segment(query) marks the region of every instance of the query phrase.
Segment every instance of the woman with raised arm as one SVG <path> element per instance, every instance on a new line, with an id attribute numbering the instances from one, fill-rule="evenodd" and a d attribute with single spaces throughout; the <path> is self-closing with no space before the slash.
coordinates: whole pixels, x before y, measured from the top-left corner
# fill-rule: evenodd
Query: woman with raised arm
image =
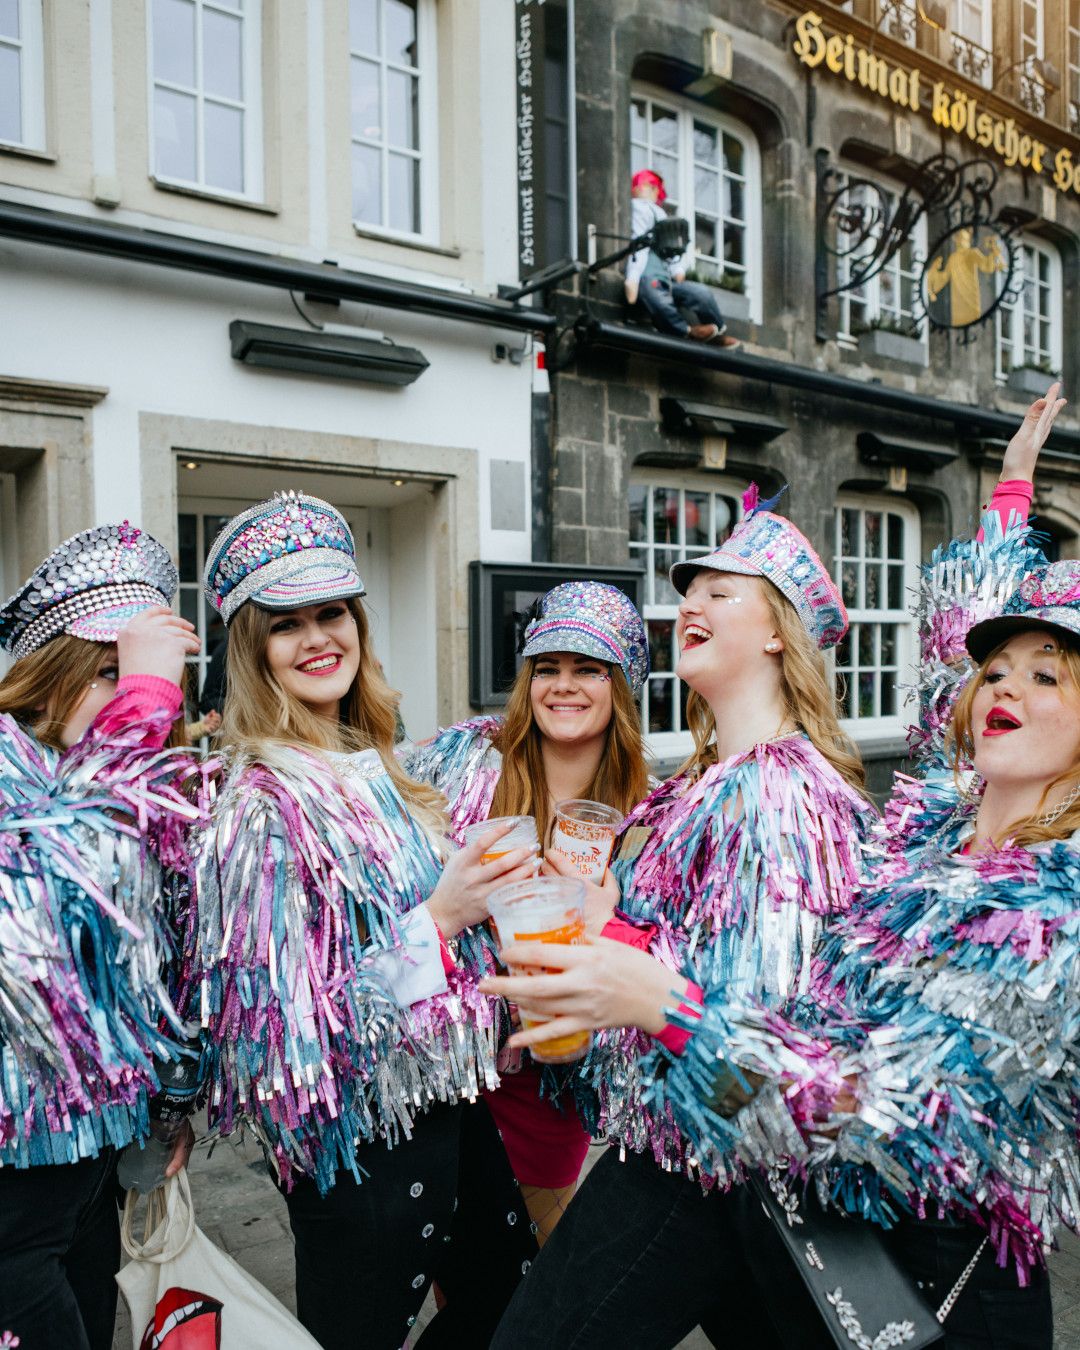
<path id="1" fill-rule="evenodd" d="M 521 849 L 481 864 L 499 830 L 444 858 L 445 805 L 437 792 L 407 776 L 393 755 L 397 698 L 387 686 L 371 647 L 351 531 L 335 508 L 306 494 L 282 493 L 228 522 L 210 549 L 204 579 L 207 597 L 229 628 L 229 682 L 218 739 L 224 763 L 210 830 L 198 845 L 195 871 L 200 907 L 189 989 L 209 1038 L 211 1126 L 225 1132 L 247 1125 L 271 1156 L 287 1204 L 295 1242 L 298 1316 L 323 1346 L 399 1350 L 419 1310 L 448 1231 L 456 1192 L 461 1099 L 496 1083 L 491 1002 L 476 991 L 477 943 L 470 927 L 485 917 L 491 887 L 531 875 L 532 853 Z M 500 1236 L 499 1261 L 474 1297 L 482 1326 L 497 1316 L 534 1247 L 522 1207 L 518 1224 Z M 508 1204 L 521 1206 L 507 1175 Z"/>
<path id="2" fill-rule="evenodd" d="M 537 1013 L 560 1016 L 549 1032 L 630 1022 L 655 1033 L 679 1027 L 684 1039 L 666 1059 L 654 1053 L 639 1066 L 655 1109 L 670 1112 L 705 1168 L 735 1170 L 788 1163 L 813 1177 L 821 1200 L 892 1227 L 887 1246 L 943 1318 L 946 1347 L 1050 1349 L 1053 1331 L 1044 1256 L 1056 1223 L 1080 1221 L 1080 1162 L 1076 1148 L 1080 1079 L 1080 561 L 1046 564 L 1023 530 L 1035 458 L 1064 402 L 1055 386 L 1033 406 L 1006 453 L 1002 477 L 980 540 L 943 549 L 930 564 L 922 587 L 924 647 L 920 708 L 932 714 L 919 739 L 930 751 L 922 779 L 899 776 L 880 834 L 870 848 L 860 905 L 828 929 L 818 947 L 812 995 L 779 1010 L 717 978 L 677 980 L 646 956 L 608 944 L 543 958 L 565 972 L 528 981 L 491 981 L 493 987 Z M 774 1268 L 743 1301 L 756 1310 L 755 1344 L 816 1347 L 834 1344 L 809 1303 L 796 1299 Z M 713 1250 L 746 1245 L 745 1211 L 729 1205 L 718 1215 Z M 946 708 L 955 701 L 946 730 L 949 764 L 940 764 L 934 744 Z M 709 1318 L 711 1294 L 703 1285 L 692 1311 Z M 522 946 L 505 955 L 526 964 L 536 953 Z M 1019 578 L 1010 597 L 1000 600 L 1001 583 Z M 963 644 L 976 667 L 955 665 Z M 585 1335 L 568 1345 L 606 1344 Z"/>
<path id="3" fill-rule="evenodd" d="M 848 623 L 840 595 L 807 539 L 751 490 L 745 499 L 745 517 L 717 551 L 676 567 L 672 580 L 683 596 L 677 630 L 682 647 L 677 673 L 691 687 L 687 714 L 697 748 L 681 773 L 652 792 L 625 820 L 613 870 L 621 889 L 620 909 L 653 931 L 648 953 L 636 952 L 646 969 L 665 971 L 669 989 L 687 963 L 705 980 L 726 979 L 749 996 L 777 1001 L 808 985 L 813 941 L 829 914 L 848 910 L 854 898 L 859 841 L 875 814 L 862 792 L 862 766 L 840 728 L 822 654 L 843 636 Z M 714 1195 L 704 1193 L 669 1110 L 656 1110 L 643 1092 L 634 1064 L 652 1036 L 630 1031 L 603 1036 L 593 1059 L 609 1138 L 617 1144 L 595 1166 L 520 1289 L 495 1343 L 572 1345 L 587 1326 L 586 1344 L 633 1343 L 636 1347 L 669 1346 L 692 1329 L 704 1234 L 714 1226 Z M 706 1191 L 729 1184 L 731 1173 L 723 1167 L 704 1178 Z M 725 1263 L 733 1291 L 742 1278 L 738 1252 Z M 648 1256 L 649 1278 L 636 1282 L 631 1272 Z M 654 1284 L 662 1278 L 666 1297 L 658 1304 Z M 656 1026 L 666 1042 L 676 1033 Z"/>
<path id="4" fill-rule="evenodd" d="M 625 814 L 641 800 L 649 786 L 636 700 L 649 673 L 649 653 L 644 623 L 631 601 L 616 587 L 589 581 L 564 583 L 544 595 L 523 634 L 523 663 L 508 696 L 506 717 L 478 717 L 449 728 L 411 753 L 409 772 L 445 792 L 455 835 L 490 817 L 533 816 L 542 849 L 549 843 L 557 801 L 580 798 L 601 802 Z M 455 1222 L 455 1240 L 439 1277 L 446 1296 L 472 1279 L 471 1241 L 457 1241 L 504 1217 L 495 1197 L 488 1198 L 484 1178 L 490 1150 L 505 1148 L 542 1246 L 573 1195 L 590 1139 L 573 1106 L 572 1088 L 583 1085 L 575 1070 L 569 1075 L 548 1073 L 547 1094 L 568 1086 L 565 1103 L 541 1094 L 541 1066 L 508 1051 L 500 1057 L 500 1088 L 484 1094 L 468 1113 L 462 1190 Z M 588 930 L 641 943 L 648 935 L 613 917 L 617 888 L 589 886 Z"/>
<path id="5" fill-rule="evenodd" d="M 184 791 L 184 779 L 199 773 L 190 756 L 164 747 L 183 744 L 181 681 L 186 657 L 200 646 L 190 624 L 169 611 L 178 576 L 163 545 L 126 523 L 85 530 L 56 548 L 0 611 L 0 641 L 15 660 L 0 683 L 0 1327 L 29 1347 L 109 1350 L 112 1343 L 120 1249 L 115 1179 L 119 1149 L 146 1141 L 153 1127 L 151 1102 L 160 1087 L 154 1062 L 178 1058 L 184 1036 L 168 995 L 165 969 L 176 948 L 167 913 L 168 866 L 186 867 L 184 831 L 200 815 Z M 193 1141 L 189 1126 L 175 1139 L 168 1172 L 181 1168 Z"/>

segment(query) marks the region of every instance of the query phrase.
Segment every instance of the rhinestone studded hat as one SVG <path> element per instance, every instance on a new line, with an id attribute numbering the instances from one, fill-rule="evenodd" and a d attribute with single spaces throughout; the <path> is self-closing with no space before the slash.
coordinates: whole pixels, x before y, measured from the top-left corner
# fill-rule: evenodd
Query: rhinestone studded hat
<path id="1" fill-rule="evenodd" d="M 673 565 L 669 572 L 672 585 L 684 596 L 694 574 L 704 568 L 729 573 L 767 578 L 790 602 L 818 648 L 824 650 L 835 646 L 848 630 L 848 616 L 840 594 L 829 573 L 807 539 L 791 522 L 771 511 L 778 498 L 760 503 L 757 486 L 752 483 L 743 498 L 744 515 L 721 547 L 707 555 Z"/>
<path id="2" fill-rule="evenodd" d="M 966 644 L 969 654 L 978 662 L 982 662 L 997 646 L 1015 633 L 1033 629 L 1046 629 L 1076 645 L 1080 640 L 1080 560 L 1068 559 L 1037 569 L 1026 577 L 1006 603 L 1001 615 L 974 625 L 967 634 Z"/>
<path id="3" fill-rule="evenodd" d="M 178 584 L 177 570 L 162 543 L 125 521 L 83 531 L 62 542 L 39 566 L 21 589 L 0 610 L 0 645 L 19 660 L 62 633 L 98 642 L 112 642 L 134 615 L 151 606 L 170 605 Z"/>
<path id="4" fill-rule="evenodd" d="M 649 651 L 643 620 L 629 598 L 615 586 L 589 581 L 573 581 L 555 587 L 545 595 L 540 603 L 540 614 L 526 628 L 522 655 L 529 656 L 558 652 L 572 652 L 620 666 L 634 694 L 639 693 L 649 673 Z"/>
<path id="5" fill-rule="evenodd" d="M 203 577 L 205 596 L 227 625 L 241 606 L 249 601 L 271 610 L 287 610 L 327 601 L 364 595 L 365 589 L 356 567 L 353 536 L 343 516 L 324 500 L 291 491 L 277 494 L 233 518 L 218 535 L 210 550 Z"/>

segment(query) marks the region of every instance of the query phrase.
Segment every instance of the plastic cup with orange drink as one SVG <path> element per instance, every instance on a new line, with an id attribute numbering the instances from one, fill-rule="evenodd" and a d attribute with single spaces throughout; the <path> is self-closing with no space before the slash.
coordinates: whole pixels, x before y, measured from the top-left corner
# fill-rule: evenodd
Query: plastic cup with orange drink
<path id="1" fill-rule="evenodd" d="M 585 941 L 584 883 L 574 878 L 539 877 L 501 887 L 492 893 L 487 903 L 502 947 L 518 942 L 540 942 L 565 945 L 580 945 Z M 588 1030 L 547 1039 L 530 1047 L 532 1057 L 542 1063 L 565 1063 L 580 1059 L 587 1053 L 592 1041 L 592 1033 Z M 559 972 L 545 968 L 511 968 L 511 974 L 533 975 Z M 543 1025 L 545 1019 L 527 1018 L 522 1014 L 522 1023 L 525 1028 Z"/>
<path id="2" fill-rule="evenodd" d="M 490 849 L 486 850 L 480 860 L 482 864 L 486 864 L 512 851 L 523 848 L 531 848 L 539 856 L 540 848 L 535 819 L 531 816 L 505 816 L 491 818 L 466 827 L 462 832 L 462 842 L 466 845 L 491 833 L 501 826 L 512 824 L 513 828 L 492 842 Z"/>
<path id="3" fill-rule="evenodd" d="M 619 826 L 623 819 L 622 813 L 609 805 L 584 799 L 571 799 L 557 803 L 549 853 L 555 852 L 568 861 L 581 878 L 599 885 L 603 883 Z"/>

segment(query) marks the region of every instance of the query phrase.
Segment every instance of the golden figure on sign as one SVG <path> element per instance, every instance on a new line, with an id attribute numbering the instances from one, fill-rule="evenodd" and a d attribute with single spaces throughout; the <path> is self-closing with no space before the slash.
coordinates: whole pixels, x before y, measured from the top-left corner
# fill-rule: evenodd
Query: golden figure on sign
<path id="1" fill-rule="evenodd" d="M 926 287 L 930 301 L 934 302 L 946 286 L 950 286 L 950 324 L 955 327 L 963 327 L 975 323 L 984 311 L 980 293 L 980 274 L 992 274 L 1006 270 L 1006 261 L 997 236 L 992 234 L 983 250 L 972 245 L 972 229 L 964 228 L 956 232 L 953 250 L 946 261 L 940 254 L 933 260 L 926 272 Z"/>

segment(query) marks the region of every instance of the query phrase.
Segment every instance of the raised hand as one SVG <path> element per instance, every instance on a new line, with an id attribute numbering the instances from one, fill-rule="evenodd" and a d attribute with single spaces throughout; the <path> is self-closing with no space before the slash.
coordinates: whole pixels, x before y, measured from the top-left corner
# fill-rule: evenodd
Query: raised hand
<path id="1" fill-rule="evenodd" d="M 1046 395 L 1031 404 L 1020 427 L 1011 439 L 1005 452 L 1000 481 L 1020 480 L 1032 482 L 1039 453 L 1047 438 L 1058 414 L 1068 401 L 1059 397 L 1061 383 L 1056 381 L 1048 389 Z"/>
<path id="2" fill-rule="evenodd" d="M 117 636 L 118 676 L 145 675 L 155 676 L 180 684 L 187 656 L 197 653 L 202 645 L 193 624 L 177 615 L 165 605 L 150 606 L 134 616 Z"/>
<path id="3" fill-rule="evenodd" d="M 512 822 L 492 826 L 491 831 L 473 839 L 450 857 L 438 884 L 426 903 L 432 918 L 446 939 L 455 936 L 464 929 L 489 918 L 488 897 L 498 886 L 529 879 L 535 873 L 536 853 L 528 847 L 509 851 L 484 864 L 481 860 L 501 838 L 514 828 Z"/>

